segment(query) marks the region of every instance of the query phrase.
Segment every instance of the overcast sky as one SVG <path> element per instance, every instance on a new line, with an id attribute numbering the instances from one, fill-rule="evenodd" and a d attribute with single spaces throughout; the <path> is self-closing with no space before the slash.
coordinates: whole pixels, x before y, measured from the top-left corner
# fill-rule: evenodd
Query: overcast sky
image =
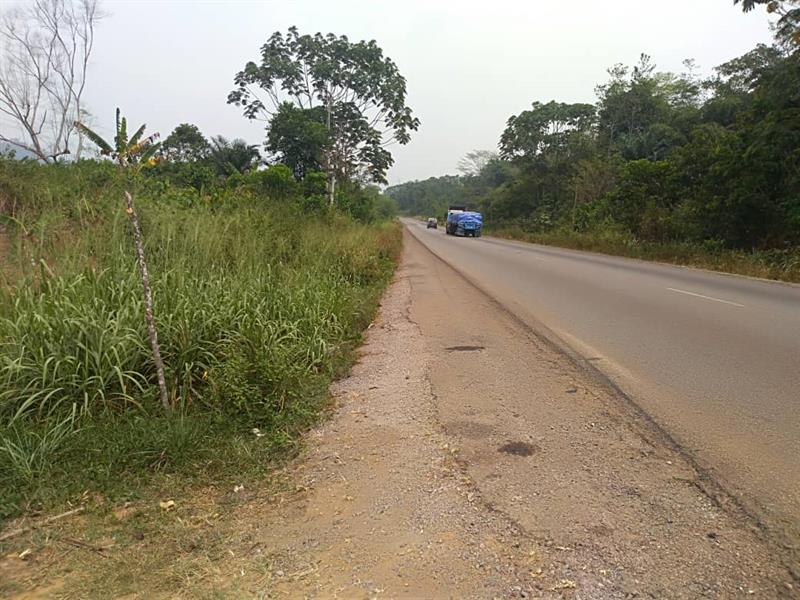
<path id="1" fill-rule="evenodd" d="M 772 38 L 764 11 L 758 10 L 745 15 L 731 0 L 672 0 L 664 3 L 645 0 L 573 0 L 569 3 L 538 0 L 446 1 L 436 0 L 334 0 L 274 1 L 106 0 L 103 7 L 109 15 L 99 25 L 86 96 L 97 126 L 108 132 L 112 126 L 114 109 L 118 104 L 134 125 L 146 121 L 149 129 L 167 135 L 175 125 L 185 121 L 198 125 L 207 136 L 221 134 L 261 144 L 264 124 L 245 120 L 238 109 L 225 103 L 234 75 L 249 60 L 257 60 L 259 48 L 271 33 L 296 24 L 302 33 L 327 32 L 346 35 L 352 40 L 375 39 L 408 80 L 408 102 L 422 123 L 409 145 L 391 147 L 397 162 L 388 175 L 391 183 L 456 172 L 456 161 L 471 149 L 494 149 L 508 117 L 525 109 L 534 101 L 594 102 L 594 87 L 606 79 L 606 68 L 616 63 L 634 63 L 642 51 L 651 55 L 659 69 L 681 71 L 681 60 L 694 57 L 703 72 Z"/>

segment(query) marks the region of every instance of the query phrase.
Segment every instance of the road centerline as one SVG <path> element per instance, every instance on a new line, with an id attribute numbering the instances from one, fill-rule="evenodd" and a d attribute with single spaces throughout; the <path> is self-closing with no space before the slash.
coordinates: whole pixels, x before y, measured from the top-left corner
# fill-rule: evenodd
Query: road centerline
<path id="1" fill-rule="evenodd" d="M 670 287 L 665 288 L 670 291 L 704 299 L 743 308 L 745 307 L 745 305 L 735 302 L 705 295 L 694 292 L 679 289 Z"/>

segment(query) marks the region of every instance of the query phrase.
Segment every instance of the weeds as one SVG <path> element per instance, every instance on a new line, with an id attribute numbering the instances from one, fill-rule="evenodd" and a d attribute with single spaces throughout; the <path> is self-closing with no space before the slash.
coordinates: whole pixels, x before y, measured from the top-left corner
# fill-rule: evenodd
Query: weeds
<path id="1" fill-rule="evenodd" d="M 78 433 L 79 429 L 75 425 L 75 410 L 72 414 L 62 420 L 46 426 L 39 431 L 15 424 L 0 437 L 0 464 L 7 477 L 12 481 L 17 480 L 29 486 L 34 484 L 36 480 L 45 474 L 49 466 L 57 457 L 67 438 Z"/>
<path id="2" fill-rule="evenodd" d="M 335 213 L 310 217 L 292 203 L 263 197 L 245 188 L 221 188 L 210 195 L 184 190 L 195 199 L 183 207 L 148 192 L 153 183 L 139 181 L 137 193 L 148 252 L 160 339 L 175 416 L 169 418 L 160 408 L 141 304 L 141 293 L 124 213 L 118 201 L 120 181 L 101 164 L 46 167 L 0 160 L 0 188 L 14 200 L 15 212 L 4 224 L 13 240 L 0 284 L 0 519 L 31 505 L 46 504 L 85 489 L 128 495 L 142 479 L 161 472 L 203 473 L 236 457 L 255 457 L 263 464 L 277 449 L 291 447 L 298 431 L 312 423 L 324 403 L 328 382 L 348 364 L 392 271 L 401 238 L 395 224 L 362 225 Z M 263 440 L 249 433 L 254 426 L 269 434 Z"/>

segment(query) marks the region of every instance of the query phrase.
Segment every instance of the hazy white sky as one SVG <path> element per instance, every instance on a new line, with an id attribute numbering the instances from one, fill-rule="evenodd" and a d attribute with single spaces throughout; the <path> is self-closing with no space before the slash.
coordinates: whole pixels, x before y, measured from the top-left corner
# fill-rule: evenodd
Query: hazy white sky
<path id="1" fill-rule="evenodd" d="M 273 31 L 297 25 L 302 33 L 327 32 L 347 35 L 351 40 L 374 39 L 397 64 L 408 83 L 408 102 L 422 123 L 409 145 L 391 147 L 397 161 L 388 175 L 391 183 L 454 172 L 458 159 L 471 149 L 494 149 L 508 117 L 527 108 L 533 100 L 594 101 L 594 86 L 606 79 L 605 70 L 615 63 L 634 63 L 642 51 L 650 54 L 660 69 L 680 71 L 683 58 L 694 57 L 703 72 L 772 38 L 764 11 L 757 10 L 745 15 L 731 0 L 605 0 L 573 0 L 569 3 L 539 0 L 446 1 L 434 0 L 334 0 L 275 1 L 105 0 L 104 9 L 110 14 L 99 26 L 86 97 L 99 128 L 109 131 L 117 104 L 135 125 L 147 121 L 149 128 L 166 135 L 180 122 L 196 123 L 206 135 L 221 134 L 261 144 L 264 124 L 245 120 L 238 109 L 225 103 L 234 75 L 249 60 L 257 60 L 259 48 Z"/>

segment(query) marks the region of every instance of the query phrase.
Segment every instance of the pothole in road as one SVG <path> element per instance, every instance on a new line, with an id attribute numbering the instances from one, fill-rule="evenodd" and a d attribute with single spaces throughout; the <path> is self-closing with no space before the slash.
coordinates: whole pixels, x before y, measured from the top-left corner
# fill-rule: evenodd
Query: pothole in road
<path id="1" fill-rule="evenodd" d="M 445 348 L 448 352 L 471 352 L 480 351 L 486 348 L 484 346 L 466 345 L 460 345 L 458 346 L 453 346 Z"/>
<path id="2" fill-rule="evenodd" d="M 530 456 L 539 450 L 538 446 L 524 442 L 516 441 L 507 443 L 499 448 L 500 452 L 517 456 Z"/>

